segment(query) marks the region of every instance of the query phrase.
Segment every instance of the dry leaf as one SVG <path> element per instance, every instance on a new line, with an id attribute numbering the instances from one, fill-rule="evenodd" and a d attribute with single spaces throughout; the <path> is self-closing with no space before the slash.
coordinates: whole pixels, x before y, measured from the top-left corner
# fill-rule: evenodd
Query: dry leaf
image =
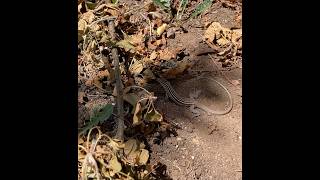
<path id="1" fill-rule="evenodd" d="M 122 40 L 116 43 L 116 45 L 120 47 L 121 48 L 122 48 L 126 51 L 128 51 L 134 53 L 135 51 L 135 47 L 126 39 L 124 40 Z"/>
<path id="2" fill-rule="evenodd" d="M 132 45 L 136 46 L 143 43 L 144 41 L 144 35 L 142 34 L 137 34 L 133 35 L 130 35 L 128 39 L 128 40 Z"/>
<path id="3" fill-rule="evenodd" d="M 95 17 L 94 13 L 91 11 L 89 11 L 87 12 L 82 15 L 82 19 L 84 20 L 89 24 L 91 24 L 93 21 Z"/>
<path id="4" fill-rule="evenodd" d="M 217 44 L 221 45 L 219 46 L 224 46 L 228 44 L 229 44 L 230 41 L 224 38 L 221 38 L 217 40 Z"/>
<path id="5" fill-rule="evenodd" d="M 192 66 L 191 62 L 188 62 L 187 60 L 183 60 L 178 62 L 176 67 L 171 69 L 165 70 L 163 70 L 164 74 L 163 75 L 168 78 L 174 78 L 178 75 L 182 73 L 186 70 Z"/>
<path id="6" fill-rule="evenodd" d="M 177 52 L 173 49 L 165 48 L 164 50 L 160 50 L 159 53 L 159 58 L 163 60 L 166 60 L 175 59 L 176 57 Z"/>
<path id="7" fill-rule="evenodd" d="M 164 31 L 165 31 L 168 26 L 165 22 L 164 24 L 163 24 L 159 27 L 157 28 L 156 32 L 158 36 L 161 36 Z"/>
<path id="8" fill-rule="evenodd" d="M 79 32 L 83 33 L 87 25 L 87 22 L 85 20 L 81 19 L 78 21 L 78 34 Z"/>
<path id="9" fill-rule="evenodd" d="M 114 155 L 110 161 L 109 162 L 108 168 L 110 169 L 110 175 L 113 176 L 117 173 L 121 171 L 122 167 L 116 156 Z"/>
<path id="10" fill-rule="evenodd" d="M 129 94 L 124 94 L 123 99 L 127 102 L 133 106 L 135 106 L 137 103 L 139 97 L 135 94 L 133 93 L 127 93 Z"/>
<path id="11" fill-rule="evenodd" d="M 147 162 L 149 158 L 149 151 L 145 149 L 141 149 L 140 152 L 140 154 L 138 160 L 138 164 L 141 165 L 146 165 Z"/>
<path id="12" fill-rule="evenodd" d="M 117 151 L 124 148 L 125 146 L 126 145 L 120 142 L 118 142 L 114 139 L 112 140 L 108 143 L 108 146 L 113 147 L 111 148 L 115 151 Z"/>
<path id="13" fill-rule="evenodd" d="M 150 41 L 147 42 L 148 48 L 149 49 L 154 50 L 158 47 L 155 45 L 154 46 L 154 42 Z"/>
<path id="14" fill-rule="evenodd" d="M 131 153 L 138 150 L 138 143 L 136 139 L 130 139 L 123 144 L 125 144 L 124 148 L 124 152 L 126 156 L 129 156 L 130 154 Z"/>
<path id="15" fill-rule="evenodd" d="M 217 22 L 213 22 L 208 28 L 205 32 L 204 37 L 206 39 L 210 42 L 212 43 L 215 40 L 219 40 L 217 39 L 223 38 L 230 41 L 231 39 L 231 37 L 232 31 L 229 29 L 221 26 L 221 24 Z M 222 39 L 221 41 L 223 41 L 220 43 L 225 44 Z"/>
<path id="16" fill-rule="evenodd" d="M 156 51 L 153 51 L 150 55 L 150 60 L 153 60 L 157 58 L 158 54 Z"/>
<path id="17" fill-rule="evenodd" d="M 135 110 L 133 118 L 133 126 L 141 124 L 142 120 L 141 122 L 142 117 L 141 104 L 138 102 L 135 107 Z"/>
<path id="18" fill-rule="evenodd" d="M 146 113 L 145 116 L 145 120 L 151 121 L 154 122 L 161 122 L 163 118 L 161 114 L 153 108 L 151 111 Z"/>
<path id="19" fill-rule="evenodd" d="M 143 65 L 140 61 L 136 60 L 132 60 L 135 61 L 134 63 L 130 65 L 129 70 L 129 72 L 135 76 L 139 75 L 143 69 L 144 67 Z"/>

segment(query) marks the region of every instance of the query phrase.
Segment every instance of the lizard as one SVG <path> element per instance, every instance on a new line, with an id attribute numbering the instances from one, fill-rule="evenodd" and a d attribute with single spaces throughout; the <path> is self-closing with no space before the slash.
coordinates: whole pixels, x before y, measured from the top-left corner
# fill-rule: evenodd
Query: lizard
<path id="1" fill-rule="evenodd" d="M 228 113 L 232 110 L 233 106 L 233 101 L 230 93 L 227 89 L 226 87 L 225 87 L 219 82 L 211 78 L 209 79 L 214 81 L 226 91 L 229 99 L 229 107 L 225 110 L 214 110 L 210 109 L 204 105 L 194 100 L 181 98 L 173 88 L 170 83 L 170 82 L 163 78 L 159 77 L 157 77 L 156 80 L 162 87 L 165 91 L 167 96 L 168 97 L 175 103 L 178 105 L 193 106 L 198 108 L 201 109 L 206 112 L 210 115 L 213 114 L 220 115 L 224 115 Z"/>

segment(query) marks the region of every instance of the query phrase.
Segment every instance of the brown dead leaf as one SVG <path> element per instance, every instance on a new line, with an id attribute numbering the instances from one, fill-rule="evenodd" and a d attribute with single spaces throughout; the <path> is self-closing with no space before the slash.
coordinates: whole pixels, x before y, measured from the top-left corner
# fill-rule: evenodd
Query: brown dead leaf
<path id="1" fill-rule="evenodd" d="M 177 54 L 181 52 L 184 49 L 180 47 L 178 48 L 172 49 L 166 48 L 162 50 L 159 51 L 159 58 L 163 60 L 177 59 L 176 58 Z"/>
<path id="2" fill-rule="evenodd" d="M 232 31 L 229 29 L 221 26 L 221 24 L 217 22 L 212 22 L 211 24 L 205 32 L 204 37 L 204 38 L 210 42 L 213 42 L 215 40 L 219 40 L 217 39 L 223 38 L 230 41 L 231 39 L 231 37 Z"/>
<path id="3" fill-rule="evenodd" d="M 159 58 L 163 60 L 168 60 L 177 58 L 176 57 L 176 53 L 173 49 L 165 48 L 164 50 L 160 50 L 159 53 Z"/>
<path id="4" fill-rule="evenodd" d="M 123 144 L 125 144 L 124 149 L 124 154 L 127 156 L 131 155 L 129 154 L 131 153 L 138 150 L 139 146 L 138 148 L 138 141 L 135 139 L 130 139 Z"/>
<path id="5" fill-rule="evenodd" d="M 135 35 L 130 35 L 128 39 L 128 40 L 132 45 L 136 46 L 142 44 L 144 41 L 144 35 L 142 34 L 133 34 Z"/>
<path id="6" fill-rule="evenodd" d="M 105 12 L 107 12 L 111 14 L 111 16 L 113 16 L 118 17 L 119 13 L 120 12 L 116 9 L 110 9 L 112 8 L 108 9 L 110 8 L 106 9 L 105 8 Z"/>
<path id="7" fill-rule="evenodd" d="M 221 38 L 217 40 L 217 44 L 221 46 L 225 46 L 225 45 L 229 44 L 230 41 L 224 38 Z"/>
<path id="8" fill-rule="evenodd" d="M 156 51 L 153 51 L 150 55 L 150 60 L 153 60 L 157 58 L 158 54 Z"/>
<path id="9" fill-rule="evenodd" d="M 147 42 L 148 48 L 149 49 L 153 50 L 157 49 L 157 46 L 155 45 L 155 41 L 149 41 Z"/>
<path id="10" fill-rule="evenodd" d="M 95 17 L 94 13 L 92 13 L 94 12 L 90 10 L 88 11 L 82 15 L 82 19 L 84 20 L 89 24 L 91 24 L 93 21 Z"/>
<path id="11" fill-rule="evenodd" d="M 174 78 L 178 75 L 183 73 L 186 70 L 192 66 L 192 63 L 190 62 L 186 59 L 187 60 L 184 60 L 177 62 L 177 66 L 174 68 L 166 70 L 163 70 L 163 75 L 168 78 Z"/>

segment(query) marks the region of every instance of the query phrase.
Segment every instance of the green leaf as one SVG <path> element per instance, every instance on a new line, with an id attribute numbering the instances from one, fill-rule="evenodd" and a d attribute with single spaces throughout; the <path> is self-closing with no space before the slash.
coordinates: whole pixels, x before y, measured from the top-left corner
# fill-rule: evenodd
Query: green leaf
<path id="1" fill-rule="evenodd" d="M 96 7 L 97 3 L 89 2 L 91 1 L 86 1 L 86 6 L 87 4 L 88 9 L 92 10 Z"/>
<path id="2" fill-rule="evenodd" d="M 118 0 L 111 0 L 112 4 L 117 4 L 118 2 Z"/>
<path id="3" fill-rule="evenodd" d="M 153 108 L 151 111 L 146 113 L 144 117 L 146 119 L 144 120 L 150 121 L 159 122 L 163 120 L 163 118 L 161 114 Z"/>
<path id="4" fill-rule="evenodd" d="M 101 108 L 100 111 L 95 112 L 93 116 L 90 118 L 90 122 L 84 127 L 81 130 L 79 134 L 82 134 L 89 130 L 95 126 L 96 126 L 100 123 L 104 122 L 105 120 L 109 119 L 112 114 L 113 110 L 113 106 L 111 104 L 107 104 L 107 105 Z"/>
<path id="5" fill-rule="evenodd" d="M 214 0 L 204 0 L 203 2 L 198 5 L 193 13 L 192 13 L 190 18 L 193 18 L 204 12 L 206 10 L 212 5 L 213 1 Z"/>
<path id="6" fill-rule="evenodd" d="M 169 0 L 153 0 L 154 4 L 159 6 L 164 9 L 170 9 L 171 3 L 171 1 Z"/>

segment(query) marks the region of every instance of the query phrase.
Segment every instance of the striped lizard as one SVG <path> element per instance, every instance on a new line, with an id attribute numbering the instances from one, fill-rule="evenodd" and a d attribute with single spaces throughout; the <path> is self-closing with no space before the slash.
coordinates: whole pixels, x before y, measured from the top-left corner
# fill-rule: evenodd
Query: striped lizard
<path id="1" fill-rule="evenodd" d="M 209 114 L 223 115 L 228 113 L 232 110 L 233 106 L 233 101 L 230 93 L 227 89 L 227 88 L 222 85 L 222 84 L 215 80 L 210 78 L 210 80 L 213 80 L 227 92 L 229 100 L 229 107 L 225 110 L 220 110 L 222 111 L 216 110 L 212 110 L 207 107 L 204 105 L 198 102 L 197 101 L 184 99 L 179 96 L 168 81 L 162 78 L 156 78 L 156 81 L 162 86 L 166 93 L 168 97 L 178 105 L 193 106 L 197 107 L 197 108 L 201 109 Z"/>

